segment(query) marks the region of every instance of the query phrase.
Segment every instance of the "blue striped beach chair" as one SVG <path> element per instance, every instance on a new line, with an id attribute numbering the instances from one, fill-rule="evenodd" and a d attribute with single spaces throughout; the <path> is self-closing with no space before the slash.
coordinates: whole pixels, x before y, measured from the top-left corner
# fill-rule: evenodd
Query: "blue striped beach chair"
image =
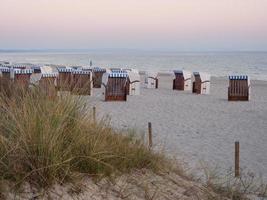
<path id="1" fill-rule="evenodd" d="M 58 90 L 63 91 L 71 91 L 72 77 L 72 73 L 74 70 L 73 68 L 69 67 L 57 67 L 58 70 L 57 85 Z"/>
<path id="2" fill-rule="evenodd" d="M 0 92 L 7 92 L 7 89 L 10 88 L 11 80 L 11 69 L 8 67 L 0 67 L 1 74 L 0 79 Z"/>
<path id="3" fill-rule="evenodd" d="M 128 74 L 126 71 L 120 70 L 114 70 L 116 71 L 111 71 L 106 73 L 104 77 L 105 77 L 102 84 L 104 85 L 105 89 L 105 101 L 126 101 L 127 99 L 127 90 Z"/>
<path id="4" fill-rule="evenodd" d="M 39 86 L 42 92 L 48 96 L 50 98 L 55 98 L 57 95 L 57 88 L 56 90 L 57 79 L 58 73 L 44 73 L 41 75 L 41 79 L 39 81 Z"/>
<path id="5" fill-rule="evenodd" d="M 26 90 L 27 89 L 29 88 L 31 76 L 33 72 L 33 70 L 31 69 L 25 69 L 21 68 L 23 69 L 14 69 L 14 74 L 13 76 L 15 85 L 21 87 Z"/>
<path id="6" fill-rule="evenodd" d="M 92 72 L 88 71 L 80 70 L 73 70 L 72 73 L 71 86 L 71 90 L 73 94 L 82 95 L 92 95 Z"/>
<path id="7" fill-rule="evenodd" d="M 228 101 L 249 101 L 250 97 L 250 80 L 248 76 L 244 75 L 238 76 L 229 76 L 229 80 L 228 95 Z"/>

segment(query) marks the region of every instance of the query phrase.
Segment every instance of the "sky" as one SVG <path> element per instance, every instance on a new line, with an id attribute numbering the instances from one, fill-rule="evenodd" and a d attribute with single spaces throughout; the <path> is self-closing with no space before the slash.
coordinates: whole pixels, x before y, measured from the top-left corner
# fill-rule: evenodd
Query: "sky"
<path id="1" fill-rule="evenodd" d="M 150 50 L 154 49 L 165 50 L 192 51 L 232 51 L 236 50 L 249 51 L 267 51 L 267 0 L 0 0 L 0 49 L 99 49 L 103 48 L 126 49 L 141 49 Z"/>

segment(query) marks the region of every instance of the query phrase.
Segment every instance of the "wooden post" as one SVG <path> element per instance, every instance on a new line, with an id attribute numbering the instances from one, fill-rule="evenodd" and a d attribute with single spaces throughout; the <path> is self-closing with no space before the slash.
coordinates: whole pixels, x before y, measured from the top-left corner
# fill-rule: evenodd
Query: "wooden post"
<path id="1" fill-rule="evenodd" d="M 236 141 L 235 144 L 235 177 L 239 177 L 240 175 L 240 170 L 239 159 L 240 161 L 239 152 L 239 147 L 240 149 L 239 141 Z"/>
<path id="2" fill-rule="evenodd" d="M 94 105 L 93 110 L 93 118 L 95 124 L 96 121 L 96 107 Z"/>
<path id="3" fill-rule="evenodd" d="M 148 136 L 149 142 L 148 140 L 149 144 L 149 148 L 153 147 L 152 146 L 152 125 L 150 121 L 148 124 Z"/>

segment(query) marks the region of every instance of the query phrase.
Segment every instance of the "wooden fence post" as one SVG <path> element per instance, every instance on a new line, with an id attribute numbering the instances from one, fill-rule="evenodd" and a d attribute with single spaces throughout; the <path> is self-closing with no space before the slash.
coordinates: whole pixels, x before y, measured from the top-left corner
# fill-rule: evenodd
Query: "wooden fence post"
<path id="1" fill-rule="evenodd" d="M 93 118 L 95 124 L 96 121 L 96 107 L 94 105 L 93 110 Z"/>
<path id="2" fill-rule="evenodd" d="M 152 148 L 152 125 L 150 121 L 148 124 L 148 137 L 149 141 L 148 139 L 149 144 L 149 148 Z"/>
<path id="3" fill-rule="evenodd" d="M 239 177 L 240 175 L 240 165 L 239 161 L 240 159 L 239 152 L 240 144 L 239 146 L 239 141 L 236 141 L 235 144 L 235 177 Z"/>

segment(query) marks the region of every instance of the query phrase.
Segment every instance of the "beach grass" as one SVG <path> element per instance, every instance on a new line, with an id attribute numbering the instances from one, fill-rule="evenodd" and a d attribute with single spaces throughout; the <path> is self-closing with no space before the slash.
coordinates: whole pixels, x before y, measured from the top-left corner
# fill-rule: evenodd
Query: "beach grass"
<path id="1" fill-rule="evenodd" d="M 144 168 L 156 171 L 164 166 L 164 157 L 157 153 L 150 151 L 143 142 L 134 135 L 113 130 L 110 126 L 108 120 L 103 119 L 96 122 L 93 119 L 90 105 L 83 100 L 78 96 L 72 96 L 67 94 L 58 96 L 54 98 L 48 97 L 37 88 L 39 87 L 34 87 L 30 90 L 25 90 L 16 85 L 15 90 L 9 90 L 8 95 L 4 92 L 1 93 L 0 100 L 0 173 L 2 180 L 7 180 L 14 183 L 18 186 L 26 182 L 42 188 L 51 186 L 56 183 L 62 183 L 74 180 L 77 174 L 84 174 L 99 178 L 114 175 L 131 171 L 131 170 Z"/>
<path id="2" fill-rule="evenodd" d="M 174 162 L 162 154 L 153 151 L 144 143 L 144 139 L 138 136 L 135 130 L 119 131 L 112 128 L 108 119 L 103 118 L 95 121 L 92 111 L 92 105 L 81 96 L 74 96 L 64 92 L 52 99 L 35 86 L 28 90 L 18 85 L 11 84 L 9 88 L 0 88 L 0 198 L 5 198 L 1 188 L 5 188 L 5 183 L 12 184 L 7 188 L 18 190 L 21 186 L 29 184 L 35 188 L 45 190 L 55 185 L 63 185 L 67 182 L 77 186 L 86 175 L 96 181 L 105 179 L 114 180 L 116 186 L 116 179 L 128 174 L 129 183 L 133 184 L 138 193 L 143 194 L 145 199 L 155 199 L 159 196 L 166 196 L 164 187 L 171 191 L 166 197 L 171 197 L 176 191 L 178 196 L 195 196 L 199 199 L 241 199 L 247 199 L 248 193 L 266 197 L 267 188 L 266 184 L 260 183 L 251 174 L 242 176 L 237 179 L 231 174 L 225 177 L 218 177 L 205 166 L 206 181 L 200 182 L 186 172 L 180 163 Z M 131 189 L 126 189 L 121 196 L 128 195 Z M 183 193 L 179 193 L 178 188 L 182 189 Z"/>

